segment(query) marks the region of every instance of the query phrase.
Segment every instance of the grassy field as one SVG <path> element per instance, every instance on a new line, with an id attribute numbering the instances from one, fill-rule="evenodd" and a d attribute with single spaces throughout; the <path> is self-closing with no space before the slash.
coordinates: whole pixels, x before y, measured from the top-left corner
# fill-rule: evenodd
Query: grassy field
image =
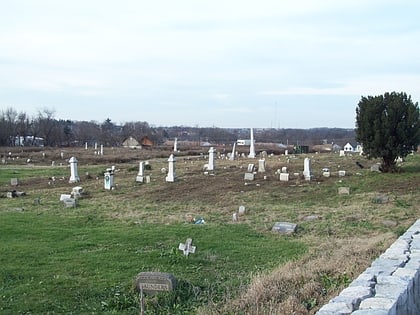
<path id="1" fill-rule="evenodd" d="M 133 287 L 136 274 L 143 271 L 171 272 L 179 283 L 173 292 L 145 297 L 145 314 L 305 314 L 312 314 L 363 270 L 399 235 L 419 217 L 420 156 L 409 156 L 397 174 L 381 174 L 368 171 L 372 163 L 359 156 L 339 157 L 333 154 L 310 155 L 315 180 L 307 182 L 292 174 L 303 171 L 303 159 L 308 155 L 267 157 L 265 174 L 256 174 L 256 180 L 245 185 L 244 174 L 249 163 L 257 161 L 245 159 L 233 161 L 217 160 L 215 175 L 204 175 L 202 169 L 207 160 L 199 157 L 177 156 L 176 170 L 178 178 L 176 183 L 165 183 L 161 169 L 167 167 L 167 158 L 159 158 L 164 153 L 137 152 L 114 149 L 103 157 L 91 156 L 83 150 L 65 151 L 67 159 L 74 154 L 79 161 L 80 184 L 85 192 L 75 208 L 65 208 L 59 200 L 61 194 L 68 194 L 76 184 L 69 184 L 70 169 L 57 151 L 46 152 L 47 158 L 40 157 L 40 152 L 13 152 L 19 159 L 9 159 L 0 168 L 0 260 L 0 314 L 139 314 L 139 298 Z M 277 220 L 298 223 L 297 234 L 285 236 L 270 231 Z M 135 183 L 139 162 L 147 158 L 151 166 L 146 172 L 152 179 L 150 184 Z M 115 191 L 104 190 L 103 171 L 112 165 L 116 166 Z M 177 248 L 189 236 L 198 250 L 186 258 Z M 280 182 L 275 172 L 286 165 L 292 177 L 288 183 Z M 11 199 L 5 198 L 6 192 L 14 189 L 26 192 L 25 196 Z M 232 221 L 232 215 L 242 204 L 247 210 L 237 223 Z M 338 187 L 350 187 L 350 195 L 337 195 Z M 333 175 L 328 179 L 320 174 L 325 166 L 331 169 Z M 192 224 L 191 218 L 203 218 L 206 224 Z M 19 186 L 11 187 L 10 178 L 18 178 Z M 338 177 L 337 170 L 346 170 L 346 177 Z M 362 169 L 355 165 L 356 160 L 366 166 Z M 51 166 L 52 159 L 59 161 Z"/>

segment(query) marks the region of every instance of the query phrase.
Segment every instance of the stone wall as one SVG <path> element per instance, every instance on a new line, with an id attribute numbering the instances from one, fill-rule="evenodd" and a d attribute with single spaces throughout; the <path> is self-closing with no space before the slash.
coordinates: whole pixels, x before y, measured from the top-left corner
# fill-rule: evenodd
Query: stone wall
<path id="1" fill-rule="evenodd" d="M 315 315 L 342 315 L 346 314 L 359 315 L 411 315 L 420 314 L 420 218 L 377 259 L 357 278 L 345 289 L 337 296 L 319 310 Z"/>

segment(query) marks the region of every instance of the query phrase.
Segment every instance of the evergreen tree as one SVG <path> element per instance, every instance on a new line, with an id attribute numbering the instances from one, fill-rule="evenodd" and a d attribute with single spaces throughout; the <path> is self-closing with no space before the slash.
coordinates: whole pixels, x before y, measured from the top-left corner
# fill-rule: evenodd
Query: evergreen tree
<path id="1" fill-rule="evenodd" d="M 395 171 L 396 161 L 398 157 L 405 157 L 416 148 L 420 141 L 420 129 L 419 110 L 418 103 L 413 103 L 410 96 L 403 92 L 399 93 L 394 92 L 376 96 L 362 97 L 356 109 L 356 140 L 362 144 L 364 154 L 369 158 L 382 158 L 382 169 L 384 172 Z"/>

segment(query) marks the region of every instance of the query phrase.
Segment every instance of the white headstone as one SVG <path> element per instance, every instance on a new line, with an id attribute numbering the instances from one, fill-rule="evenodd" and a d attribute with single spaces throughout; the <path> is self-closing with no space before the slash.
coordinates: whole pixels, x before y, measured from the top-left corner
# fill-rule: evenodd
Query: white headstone
<path id="1" fill-rule="evenodd" d="M 273 232 L 278 232 L 284 234 L 291 234 L 296 232 L 297 228 L 297 224 L 288 222 L 276 222 L 272 229 Z"/>
<path id="2" fill-rule="evenodd" d="M 192 239 L 190 238 L 188 238 L 185 243 L 180 243 L 178 248 L 183 251 L 184 255 L 187 256 L 191 253 L 195 253 L 196 247 L 194 246 L 192 246 Z"/>
<path id="3" fill-rule="evenodd" d="M 245 206 L 240 206 L 238 210 L 238 213 L 241 215 L 245 214 Z"/>
<path id="4" fill-rule="evenodd" d="M 251 163 L 249 165 L 248 163 L 247 172 L 252 173 L 254 172 L 255 165 Z"/>
<path id="5" fill-rule="evenodd" d="M 85 150 L 89 149 L 88 148 L 88 143 L 86 141 L 85 146 Z"/>
<path id="6" fill-rule="evenodd" d="M 66 199 L 71 199 L 71 194 L 61 194 L 60 199 L 60 201 L 64 201 Z"/>
<path id="7" fill-rule="evenodd" d="M 77 199 L 82 197 L 83 192 L 83 188 L 80 186 L 75 186 L 77 187 L 73 187 L 72 190 L 71 194 L 74 199 Z"/>
<path id="8" fill-rule="evenodd" d="M 260 173 L 264 173 L 265 171 L 265 159 L 260 159 L 259 161 L 258 172 Z"/>
<path id="9" fill-rule="evenodd" d="M 175 171 L 175 165 L 176 159 L 173 154 L 171 154 L 168 160 L 168 172 L 166 178 L 165 177 L 166 182 L 174 182 L 176 178 Z"/>
<path id="10" fill-rule="evenodd" d="M 251 128 L 250 133 L 250 152 L 248 156 L 248 158 L 255 158 L 255 148 L 254 146 L 255 142 L 254 144 L 253 128 Z"/>
<path id="11" fill-rule="evenodd" d="M 97 142 L 95 142 L 94 147 L 95 150 L 97 150 Z"/>
<path id="12" fill-rule="evenodd" d="M 305 158 L 304 163 L 304 168 L 303 175 L 305 179 L 305 180 L 310 181 L 311 179 L 312 174 L 311 173 L 311 162 L 309 158 Z"/>
<path id="13" fill-rule="evenodd" d="M 79 182 L 80 180 L 80 178 L 78 174 L 78 162 L 76 158 L 75 157 L 71 157 L 69 161 L 70 165 L 71 175 L 69 181 L 69 183 Z"/>
<path id="14" fill-rule="evenodd" d="M 215 160 L 214 153 L 217 151 L 212 147 L 211 146 L 208 152 L 209 154 L 209 161 L 207 170 L 210 171 L 214 171 L 215 167 Z"/>
<path id="15" fill-rule="evenodd" d="M 173 147 L 174 152 L 177 152 L 178 151 L 177 146 L 177 140 L 179 139 L 175 138 L 174 141 L 174 149 Z"/>
<path id="16" fill-rule="evenodd" d="M 233 212 L 232 219 L 233 222 L 237 222 L 238 220 L 236 211 L 234 214 Z"/>
<path id="17" fill-rule="evenodd" d="M 114 175 L 112 171 L 113 170 L 108 169 L 107 170 L 104 174 L 104 188 L 108 190 L 111 190 L 113 188 L 114 184 Z"/>
<path id="18" fill-rule="evenodd" d="M 285 166 L 283 166 L 281 170 L 281 173 L 287 173 L 287 167 Z"/>
<path id="19" fill-rule="evenodd" d="M 280 173 L 280 181 L 289 181 L 289 173 Z"/>
<path id="20" fill-rule="evenodd" d="M 345 155 L 345 151 L 344 150 L 340 150 L 339 155 L 340 157 L 344 157 Z"/>
<path id="21" fill-rule="evenodd" d="M 140 162 L 139 163 L 139 170 L 136 178 L 136 182 L 138 182 L 143 183 L 144 181 L 144 167 L 145 163 L 142 161 Z"/>
<path id="22" fill-rule="evenodd" d="M 103 146 L 101 143 L 100 150 L 100 155 L 103 155 L 104 151 L 103 153 Z"/>
<path id="23" fill-rule="evenodd" d="M 244 178 L 244 180 L 253 181 L 254 179 L 254 173 L 247 173 L 249 172 L 245 173 Z"/>
<path id="24" fill-rule="evenodd" d="M 339 170 L 338 173 L 339 178 L 340 177 L 344 177 L 346 175 L 346 171 L 344 170 Z"/>
<path id="25" fill-rule="evenodd" d="M 229 160 L 234 161 L 235 157 L 236 143 L 237 142 L 234 142 L 232 152 L 229 158 Z"/>

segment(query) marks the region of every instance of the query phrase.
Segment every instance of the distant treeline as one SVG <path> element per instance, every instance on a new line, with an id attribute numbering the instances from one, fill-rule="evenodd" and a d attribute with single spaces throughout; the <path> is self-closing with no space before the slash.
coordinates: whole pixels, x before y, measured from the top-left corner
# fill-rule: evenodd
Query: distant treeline
<path id="1" fill-rule="evenodd" d="M 146 121 L 128 122 L 122 125 L 115 124 L 109 118 L 101 123 L 94 121 L 73 121 L 54 118 L 54 110 L 44 109 L 32 118 L 23 112 L 19 113 L 11 107 L 0 112 L 0 146 L 83 146 L 86 142 L 90 145 L 94 143 L 102 144 L 106 146 L 121 146 L 125 139 L 132 137 L 139 141 L 146 137 L 155 145 L 158 146 L 176 138 L 180 141 L 190 141 L 198 143 L 207 142 L 214 144 L 230 144 L 239 139 L 250 139 L 250 128 L 191 127 L 187 126 L 158 127 L 149 125 Z M 254 128 L 254 138 L 256 142 L 265 143 L 281 143 L 287 145 L 306 145 L 329 144 L 334 143 L 343 146 L 348 142 L 354 142 L 355 136 L 355 129 L 330 128 L 294 129 Z"/>

